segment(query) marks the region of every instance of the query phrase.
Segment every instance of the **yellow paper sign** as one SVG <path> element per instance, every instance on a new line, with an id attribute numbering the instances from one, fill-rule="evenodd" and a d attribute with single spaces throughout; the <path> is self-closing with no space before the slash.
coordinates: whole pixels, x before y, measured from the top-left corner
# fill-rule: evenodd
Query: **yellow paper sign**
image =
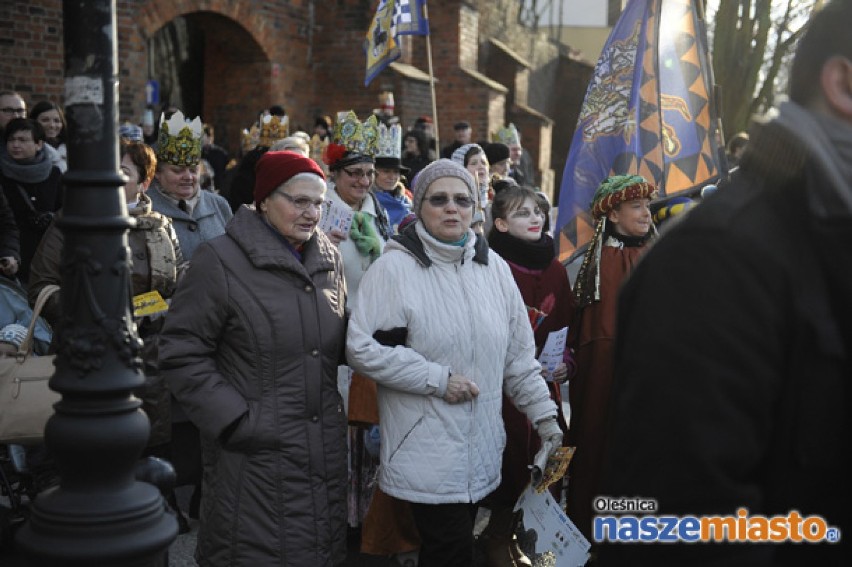
<path id="1" fill-rule="evenodd" d="M 142 317 L 163 312 L 168 310 L 168 305 L 157 290 L 133 296 L 133 308 L 135 317 Z"/>

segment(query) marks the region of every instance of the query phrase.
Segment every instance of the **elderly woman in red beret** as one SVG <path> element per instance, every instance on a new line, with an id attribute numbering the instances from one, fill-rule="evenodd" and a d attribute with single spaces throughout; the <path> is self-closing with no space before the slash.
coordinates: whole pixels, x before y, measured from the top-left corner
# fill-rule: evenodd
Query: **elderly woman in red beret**
<path id="1" fill-rule="evenodd" d="M 174 395 L 201 432 L 204 461 L 204 499 L 202 503 L 196 558 L 200 566 L 252 565 L 333 566 L 346 560 L 346 420 L 336 378 L 344 347 L 346 290 L 340 253 L 317 227 L 326 190 L 323 172 L 315 162 L 291 151 L 268 152 L 258 161 L 254 196 L 256 208 L 241 207 L 223 234 L 197 247 L 191 265 L 175 296 L 161 336 L 160 359 L 163 372 Z"/>

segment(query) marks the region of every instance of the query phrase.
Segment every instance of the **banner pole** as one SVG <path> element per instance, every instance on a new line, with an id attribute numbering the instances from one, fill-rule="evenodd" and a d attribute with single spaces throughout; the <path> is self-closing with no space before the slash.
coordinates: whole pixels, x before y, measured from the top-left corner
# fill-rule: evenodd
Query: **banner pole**
<path id="1" fill-rule="evenodd" d="M 428 69 L 430 81 L 431 102 L 434 130 L 434 134 L 436 154 L 440 157 L 440 150 L 439 125 L 436 104 L 435 82 L 433 69 L 431 39 L 431 25 L 430 30 L 426 36 L 427 46 L 427 53 Z M 423 4 L 423 15 L 425 20 L 429 23 L 428 10 L 428 5 L 426 1 Z"/>

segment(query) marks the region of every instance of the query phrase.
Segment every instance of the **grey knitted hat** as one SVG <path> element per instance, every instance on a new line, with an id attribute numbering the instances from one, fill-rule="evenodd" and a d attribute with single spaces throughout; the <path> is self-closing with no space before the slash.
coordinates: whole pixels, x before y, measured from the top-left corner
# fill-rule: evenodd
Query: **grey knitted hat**
<path id="1" fill-rule="evenodd" d="M 452 160 L 463 166 L 467 165 L 464 162 L 466 156 L 469 151 L 474 148 L 479 148 L 480 153 L 484 155 L 484 151 L 480 145 L 473 143 L 463 145 L 455 150 L 452 155 Z"/>
<path id="2" fill-rule="evenodd" d="M 419 219 L 423 198 L 429 187 L 432 183 L 438 179 L 446 177 L 453 177 L 461 179 L 467 187 L 469 193 L 474 202 L 478 202 L 478 193 L 475 181 L 472 175 L 462 166 L 453 160 L 447 159 L 440 159 L 433 162 L 420 171 L 415 178 L 413 194 L 413 211 Z"/>

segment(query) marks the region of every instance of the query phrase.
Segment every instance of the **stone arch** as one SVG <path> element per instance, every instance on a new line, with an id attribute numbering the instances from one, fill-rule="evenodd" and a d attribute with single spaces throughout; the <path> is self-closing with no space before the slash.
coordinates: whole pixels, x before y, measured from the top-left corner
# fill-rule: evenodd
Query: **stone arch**
<path id="1" fill-rule="evenodd" d="M 135 20 L 144 44 L 168 24 L 178 18 L 185 18 L 194 28 L 203 30 L 203 55 L 201 62 L 204 71 L 199 73 L 201 85 L 195 85 L 203 91 L 201 110 L 202 120 L 215 126 L 217 143 L 225 147 L 233 156 L 238 153 L 241 130 L 251 124 L 259 111 L 273 101 L 273 70 L 279 70 L 272 62 L 274 47 L 267 20 L 260 18 L 257 12 L 249 9 L 252 3 L 202 0 L 178 2 L 171 0 L 156 0 L 140 4 Z M 147 69 L 148 46 L 144 46 L 145 56 Z"/>

